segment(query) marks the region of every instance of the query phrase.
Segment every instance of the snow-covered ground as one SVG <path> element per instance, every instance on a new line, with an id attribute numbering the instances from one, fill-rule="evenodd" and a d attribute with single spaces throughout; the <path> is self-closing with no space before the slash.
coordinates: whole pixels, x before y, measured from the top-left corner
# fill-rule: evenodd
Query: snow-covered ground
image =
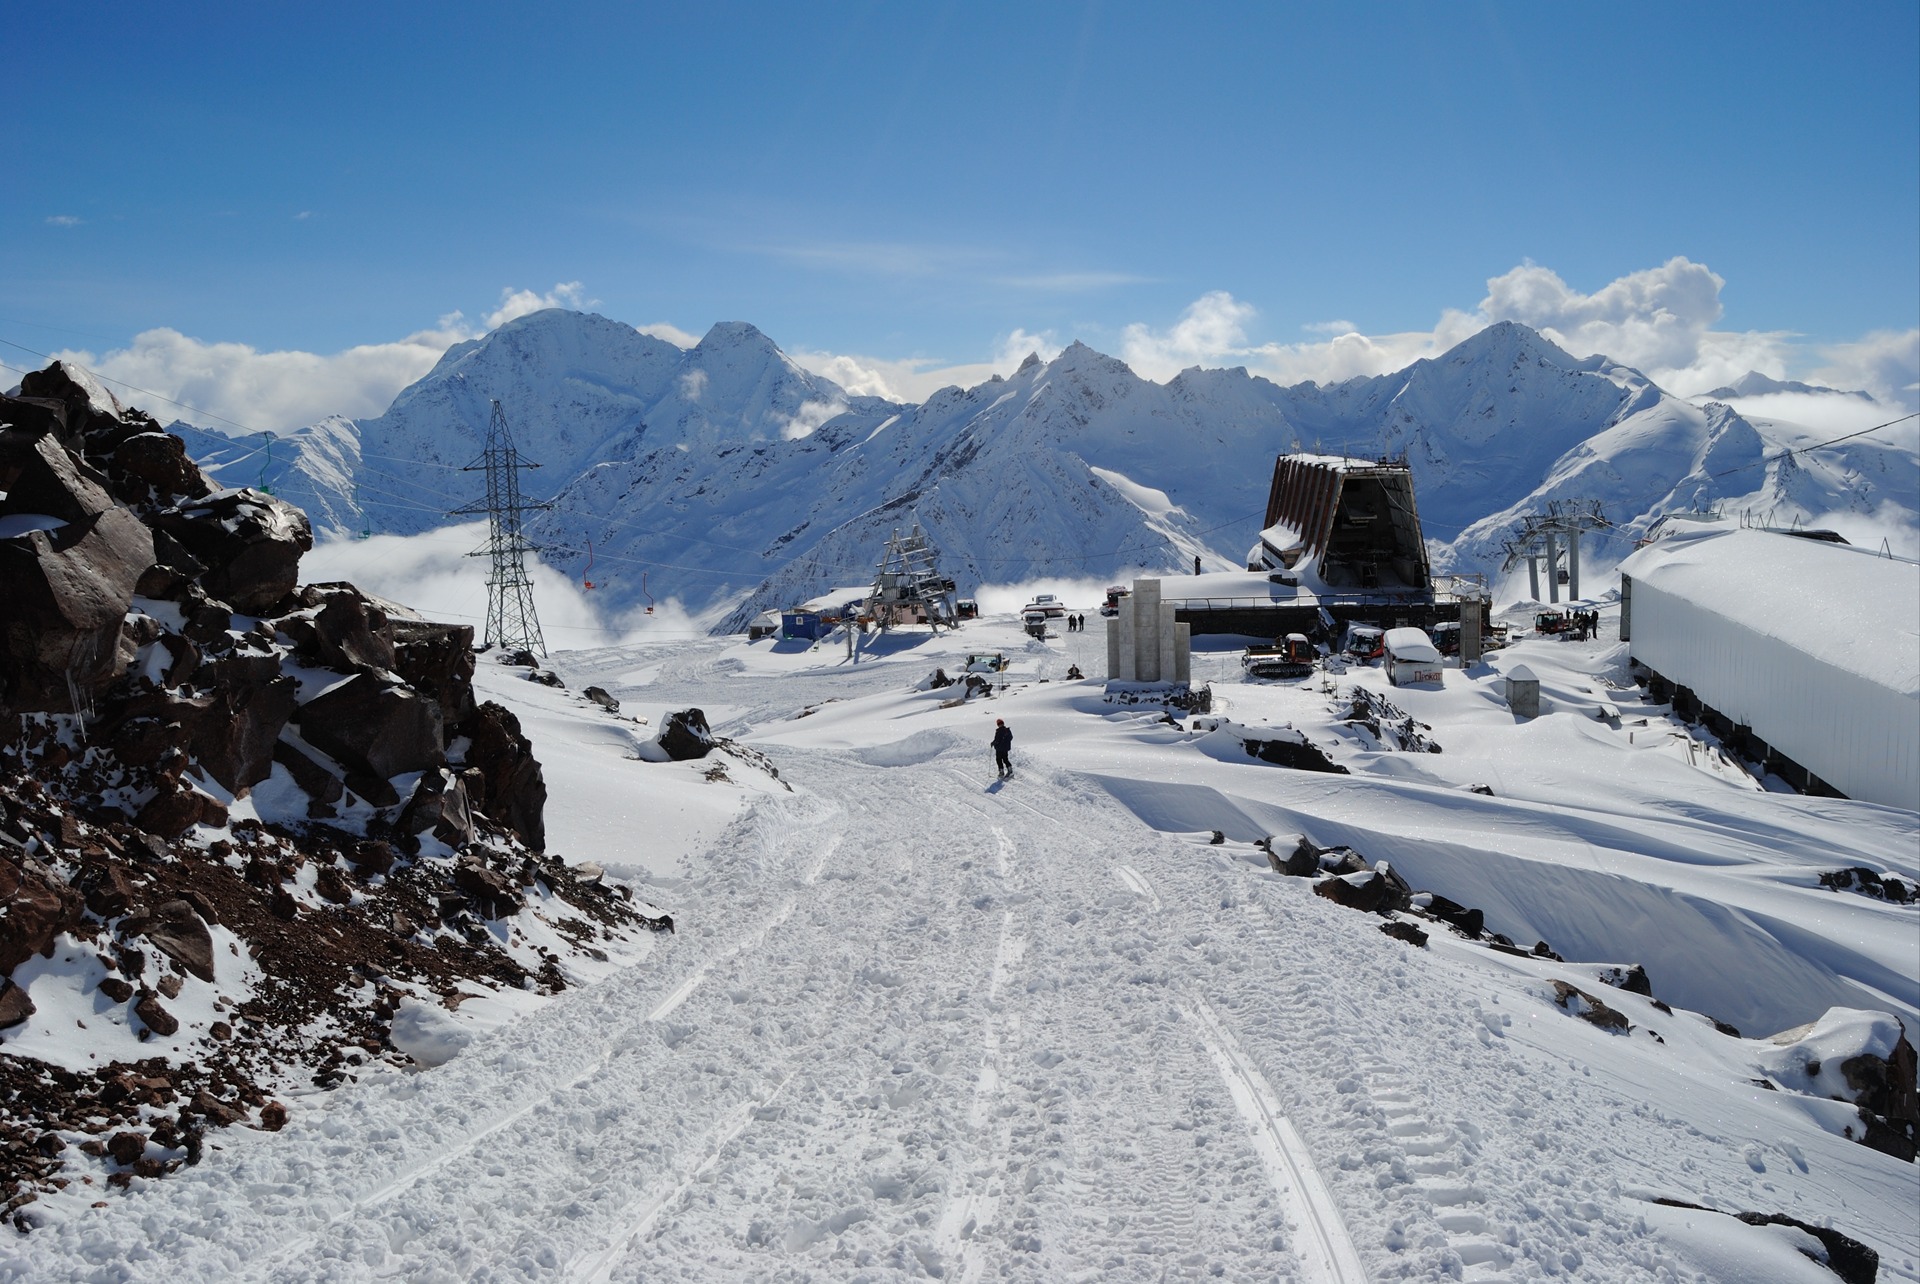
<path id="1" fill-rule="evenodd" d="M 1843 1137 L 1858 1121 L 1812 1063 L 1867 1046 L 1920 1018 L 1920 909 L 1820 888 L 1818 872 L 1850 864 L 1920 878 L 1916 813 L 1766 790 L 1624 686 L 1618 645 L 1530 640 L 1433 688 L 1392 690 L 1374 668 L 1273 685 L 1242 682 L 1233 649 L 1197 652 L 1193 672 L 1216 685 L 1212 716 L 1166 720 L 1157 707 L 1107 703 L 1101 681 L 1065 681 L 1068 665 L 1104 672 L 1099 631 L 1034 642 L 1002 618 L 938 636 L 899 631 L 848 662 L 844 644 L 683 638 L 554 656 L 566 692 L 483 662 L 478 685 L 516 709 L 547 767 L 550 846 L 626 879 L 677 922 L 641 959 L 483 1036 L 438 1070 L 383 1073 L 299 1105 L 282 1133 L 223 1133 L 200 1164 L 0 1246 L 0 1277 L 50 1280 L 1284 1279 L 1823 1280 L 1804 1233 L 1651 1202 L 1658 1197 L 1833 1226 L 1881 1252 L 1881 1279 L 1920 1279 L 1920 1170 Z M 1422 950 L 1272 870 L 1257 838 L 1286 853 L 1299 835 L 1389 861 L 1414 885 L 1484 909 L 1488 928 L 1567 960 L 1500 953 L 1434 925 Z M 779 768 L 777 780 L 738 757 L 652 763 L 638 748 L 666 711 L 691 707 Z M 1392 699 L 1444 752 L 1399 753 L 1345 719 L 1355 683 Z M 1291 725 L 1353 774 L 1293 772 L 1249 757 L 1243 743 Z M 965 703 L 922 680 L 986 648 L 1011 657 L 1003 690 Z M 1520 721 L 1505 708 L 1499 673 L 1522 660 L 1542 679 L 1543 716 Z M 1609 1034 L 1555 1004 L 1556 979 L 1603 998 L 1632 1028 Z M 1015 730 L 1015 779 L 996 783 L 986 742 L 997 716 Z M 1655 999 L 1603 985 L 1605 966 L 1644 963 Z M 591 684 L 621 699 L 619 719 L 573 694 Z M 1784 1044 L 1766 1037 L 1840 1012 Z"/>

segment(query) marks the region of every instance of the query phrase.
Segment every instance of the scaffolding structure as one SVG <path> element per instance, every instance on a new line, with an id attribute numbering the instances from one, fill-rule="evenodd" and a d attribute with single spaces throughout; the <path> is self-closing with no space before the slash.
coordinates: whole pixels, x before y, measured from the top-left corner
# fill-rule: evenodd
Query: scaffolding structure
<path id="1" fill-rule="evenodd" d="M 1580 600 L 1580 534 L 1585 531 L 1601 529 L 1611 525 L 1603 515 L 1599 500 L 1550 500 L 1545 514 L 1530 514 L 1523 519 L 1520 531 L 1505 543 L 1506 557 L 1502 571 L 1512 571 L 1524 560 L 1529 568 L 1531 600 L 1540 601 L 1540 561 L 1546 560 L 1549 603 L 1559 603 L 1561 582 L 1567 583 L 1569 600 Z"/>
<path id="2" fill-rule="evenodd" d="M 526 555 L 538 549 L 525 538 L 525 514 L 552 508 L 550 503 L 530 503 L 521 499 L 518 471 L 541 466 L 518 456 L 500 401 L 491 401 L 491 418 L 483 454 L 462 470 L 486 472 L 487 498 L 453 511 L 457 515 L 487 515 L 489 523 L 488 546 L 467 556 L 490 558 L 489 603 L 484 639 L 485 645 L 545 655 L 544 641 L 534 604 L 531 584 L 526 567 Z"/>
<path id="3" fill-rule="evenodd" d="M 916 519 L 907 535 L 894 528 L 878 567 L 869 601 L 869 609 L 880 629 L 907 623 L 926 623 L 936 631 L 943 624 L 953 628 L 958 622 L 955 581 L 939 573 L 936 552 Z"/>

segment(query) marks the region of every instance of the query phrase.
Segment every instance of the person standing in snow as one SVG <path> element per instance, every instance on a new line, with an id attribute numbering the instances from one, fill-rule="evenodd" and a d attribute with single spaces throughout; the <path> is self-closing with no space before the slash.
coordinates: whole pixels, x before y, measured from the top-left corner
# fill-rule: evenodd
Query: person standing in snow
<path id="1" fill-rule="evenodd" d="M 1006 725 L 1003 719 L 996 719 L 996 727 L 991 743 L 995 756 L 1000 778 L 1005 779 L 1011 775 L 1010 752 L 1012 740 L 1012 732 Z"/>

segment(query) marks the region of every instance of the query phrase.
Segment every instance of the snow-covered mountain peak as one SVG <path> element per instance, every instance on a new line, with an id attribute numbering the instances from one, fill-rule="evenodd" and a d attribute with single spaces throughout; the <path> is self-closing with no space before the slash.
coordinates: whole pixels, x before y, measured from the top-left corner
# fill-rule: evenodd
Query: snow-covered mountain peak
<path id="1" fill-rule="evenodd" d="M 1754 397 L 1786 393 L 1852 398 L 1873 402 L 1875 398 L 1863 391 L 1849 391 L 1797 381 L 1774 379 L 1759 372 L 1751 370 L 1731 384 L 1717 388 L 1705 394 L 1706 398 L 1719 399 Z"/>

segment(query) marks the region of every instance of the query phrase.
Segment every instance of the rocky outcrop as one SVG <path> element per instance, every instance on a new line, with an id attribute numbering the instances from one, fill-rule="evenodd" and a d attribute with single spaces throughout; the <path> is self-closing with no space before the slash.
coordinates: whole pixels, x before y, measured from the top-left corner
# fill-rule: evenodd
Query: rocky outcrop
<path id="1" fill-rule="evenodd" d="M 697 708 L 668 713 L 663 720 L 657 742 L 673 761 L 697 760 L 705 757 L 715 747 L 715 738 L 707 723 L 703 711 Z"/>
<path id="2" fill-rule="evenodd" d="M 300 556 L 312 545 L 306 517 L 264 492 L 212 490 L 174 437 L 57 366 L 24 379 L 22 396 L 0 400 L 0 1030 L 48 1018 L 11 974 L 32 958 L 56 959 L 33 980 L 114 1013 L 100 1038 L 169 1043 L 169 1060 L 124 1058 L 83 1074 L 0 1055 L 0 1207 L 26 1230 L 22 1206 L 59 1171 L 62 1133 L 90 1135 L 84 1153 L 111 1160 L 110 1187 L 198 1161 L 203 1129 L 254 1118 L 270 1129 L 287 1120 L 259 1084 L 298 1075 L 330 1088 L 371 1058 L 406 1063 L 390 1036 L 398 986 L 429 1001 L 470 981 L 552 994 L 568 984 L 562 962 L 615 934 L 666 924 L 603 879 L 582 881 L 544 851 L 545 782 L 533 747 L 508 709 L 474 701 L 472 628 L 421 621 L 344 583 L 297 587 Z M 547 915 L 531 965 L 487 921 Z"/>

